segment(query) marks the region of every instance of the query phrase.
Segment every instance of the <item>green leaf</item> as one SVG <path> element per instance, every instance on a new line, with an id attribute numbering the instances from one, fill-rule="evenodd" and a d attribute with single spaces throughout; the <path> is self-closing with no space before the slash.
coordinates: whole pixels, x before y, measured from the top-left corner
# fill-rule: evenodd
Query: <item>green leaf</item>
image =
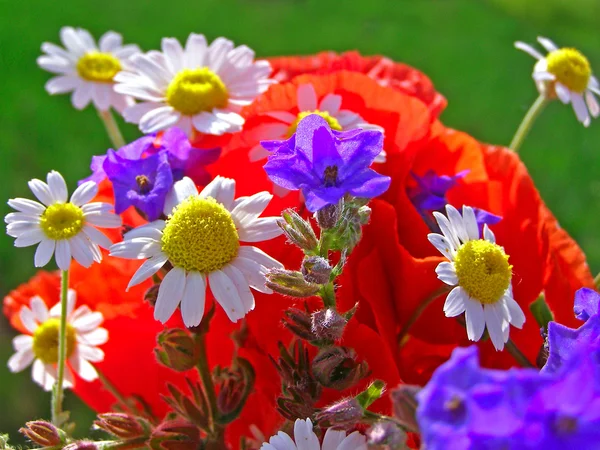
<path id="1" fill-rule="evenodd" d="M 534 302 L 530 304 L 530 309 L 536 321 L 540 327 L 547 331 L 548 325 L 549 322 L 554 320 L 554 317 L 545 300 L 543 292 Z"/>
<path id="2" fill-rule="evenodd" d="M 356 396 L 355 398 L 364 409 L 366 409 L 374 402 L 381 397 L 385 388 L 385 383 L 380 380 L 376 380 L 364 391 Z"/>

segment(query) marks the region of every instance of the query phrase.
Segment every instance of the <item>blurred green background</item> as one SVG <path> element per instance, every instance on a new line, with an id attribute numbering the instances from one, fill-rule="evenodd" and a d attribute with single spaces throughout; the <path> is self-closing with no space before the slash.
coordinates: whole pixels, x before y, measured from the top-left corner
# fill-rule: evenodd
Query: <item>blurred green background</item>
<path id="1" fill-rule="evenodd" d="M 103 153 L 110 144 L 93 108 L 79 113 L 71 107 L 69 96 L 48 97 L 43 86 L 51 76 L 37 68 L 35 61 L 42 41 L 59 42 L 58 31 L 63 24 L 87 28 L 97 37 L 110 28 L 123 33 L 126 43 L 137 43 L 145 50 L 158 48 L 162 36 L 174 36 L 183 41 L 191 31 L 203 33 L 211 40 L 221 35 L 254 48 L 259 56 L 312 53 L 327 49 L 340 51 L 356 49 L 365 54 L 380 53 L 415 66 L 431 77 L 439 91 L 447 97 L 449 105 L 441 117 L 446 124 L 468 132 L 480 140 L 507 145 L 525 112 L 537 95 L 530 75 L 534 60 L 512 46 L 516 39 L 533 43 L 537 35 L 549 36 L 560 45 L 575 46 L 586 54 L 595 68 L 600 73 L 600 42 L 596 20 L 600 15 L 599 0 L 344 0 L 178 0 L 160 1 L 138 0 L 93 2 L 81 0 L 64 0 L 60 2 L 0 0 L 0 153 L 0 199 L 30 195 L 25 182 L 34 177 L 43 178 L 51 168 L 61 171 L 71 187 L 89 173 L 90 155 Z M 560 221 L 586 251 L 593 273 L 600 271 L 600 178 L 597 173 L 600 162 L 600 119 L 586 129 L 577 122 L 570 107 L 553 103 L 537 122 L 521 153 L 542 195 Z M 14 443 L 23 442 L 16 430 L 27 420 L 49 416 L 49 396 L 31 383 L 29 370 L 16 375 L 9 374 L 5 362 L 11 354 L 10 341 L 15 332 L 0 318 L 0 431 L 10 433 Z M 0 238 L 0 296 L 33 275 L 33 249 L 14 249 L 11 237 Z M 78 433 L 85 433 L 93 417 L 77 399 L 69 395 L 67 404 L 82 418 Z M 128 140 L 138 136 L 134 125 L 123 128 Z M 2 216 L 9 211 L 2 199 Z"/>

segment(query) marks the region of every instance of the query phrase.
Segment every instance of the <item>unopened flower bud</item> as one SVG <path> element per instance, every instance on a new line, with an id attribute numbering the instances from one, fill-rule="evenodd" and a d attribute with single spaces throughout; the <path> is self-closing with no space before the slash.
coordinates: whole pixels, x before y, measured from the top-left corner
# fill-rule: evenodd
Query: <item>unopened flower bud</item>
<path id="1" fill-rule="evenodd" d="M 366 433 L 368 446 L 378 446 L 383 449 L 388 449 L 403 448 L 402 445 L 405 444 L 407 436 L 403 430 L 391 421 L 383 421 L 375 423 Z"/>
<path id="2" fill-rule="evenodd" d="M 336 311 L 331 308 L 314 312 L 311 317 L 311 329 L 314 335 L 319 339 L 331 340 L 336 341 L 342 337 L 347 320 Z"/>
<path id="3" fill-rule="evenodd" d="M 307 251 L 316 251 L 318 244 L 318 240 L 310 223 L 302 218 L 299 214 L 292 209 L 288 209 L 282 212 L 282 220 L 278 220 L 278 224 L 290 242 Z"/>
<path id="4" fill-rule="evenodd" d="M 338 390 L 342 390 L 351 387 L 368 373 L 368 367 L 366 362 L 357 362 L 355 350 L 344 347 L 328 347 L 320 350 L 316 357 L 313 359 L 312 366 L 313 373 L 321 385 Z"/>
<path id="5" fill-rule="evenodd" d="M 328 205 L 318 210 L 315 214 L 315 216 L 320 228 L 324 230 L 330 229 L 335 227 L 340 217 L 342 209 L 343 202 L 341 201 L 336 204 Z"/>
<path id="6" fill-rule="evenodd" d="M 301 270 L 304 278 L 307 282 L 319 284 L 325 284 L 329 283 L 332 269 L 328 261 L 324 258 L 317 256 L 308 256 L 303 261 Z"/>
<path id="7" fill-rule="evenodd" d="M 248 396 L 254 387 L 255 373 L 250 361 L 237 357 L 233 369 L 225 369 L 220 373 L 219 378 L 221 379 L 219 391 L 217 398 L 217 406 L 219 410 L 220 422 L 222 424 L 229 423 L 238 417 L 242 410 L 246 402 Z"/>
<path id="8" fill-rule="evenodd" d="M 316 416 L 316 420 L 319 426 L 326 428 L 337 426 L 354 425 L 363 417 L 363 409 L 359 403 L 355 398 L 349 398 L 338 402 L 320 411 Z"/>
<path id="9" fill-rule="evenodd" d="M 314 340 L 315 336 L 312 331 L 311 315 L 305 311 L 300 310 L 296 308 L 288 308 L 284 313 L 286 320 L 283 320 L 283 325 L 300 338 L 310 342 Z"/>
<path id="10" fill-rule="evenodd" d="M 80 441 L 74 442 L 63 447 L 63 450 L 99 450 L 97 444 L 92 441 L 86 440 L 82 440 Z"/>
<path id="11" fill-rule="evenodd" d="M 320 286 L 316 284 L 307 282 L 299 271 L 293 271 L 282 269 L 271 269 L 266 275 L 266 286 L 276 292 L 288 296 L 302 298 L 313 296 L 319 291 Z"/>
<path id="12" fill-rule="evenodd" d="M 25 427 L 21 428 L 19 432 L 36 444 L 43 447 L 50 447 L 62 445 L 64 443 L 65 433 L 50 423 L 42 420 L 33 421 L 27 422 Z"/>
<path id="13" fill-rule="evenodd" d="M 117 437 L 125 439 L 131 439 L 143 436 L 149 432 L 150 428 L 149 424 L 144 419 L 133 417 L 127 414 L 121 413 L 107 413 L 98 415 L 98 420 L 94 421 L 95 428 L 101 429 Z"/>
<path id="14" fill-rule="evenodd" d="M 155 349 L 155 353 L 158 360 L 164 365 L 176 371 L 186 371 L 192 369 L 198 362 L 199 356 L 197 347 L 194 338 L 186 331 L 182 329 L 166 329 L 158 335 L 158 343 L 159 347 Z"/>
<path id="15" fill-rule="evenodd" d="M 158 297 L 158 293 L 160 286 L 160 284 L 154 284 L 145 292 L 144 296 L 144 300 L 148 302 L 150 306 L 154 307 L 156 303 Z"/>
<path id="16" fill-rule="evenodd" d="M 150 448 L 160 448 L 166 450 L 196 450 L 201 448 L 200 430 L 193 424 L 182 419 L 167 421 L 160 424 L 154 431 L 150 439 Z"/>

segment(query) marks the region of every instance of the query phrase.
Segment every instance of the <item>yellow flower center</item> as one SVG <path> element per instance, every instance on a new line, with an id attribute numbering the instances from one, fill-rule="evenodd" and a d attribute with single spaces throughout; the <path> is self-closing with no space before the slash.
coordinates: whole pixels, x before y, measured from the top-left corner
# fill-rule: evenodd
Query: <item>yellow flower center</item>
<path id="1" fill-rule="evenodd" d="M 167 89 L 166 94 L 167 103 L 178 111 L 186 115 L 194 115 L 203 111 L 210 111 L 215 108 L 222 108 L 226 106 L 228 101 L 228 92 L 225 85 L 219 76 L 209 69 L 205 67 L 196 69 L 187 69 L 183 70 L 176 75 L 170 83 Z"/>
<path id="2" fill-rule="evenodd" d="M 51 318 L 46 321 L 37 328 L 33 335 L 33 352 L 36 358 L 41 360 L 44 364 L 54 364 L 58 362 L 58 352 L 59 340 L 60 320 L 56 318 Z M 66 352 L 67 358 L 71 356 L 75 348 L 76 342 L 76 335 L 74 327 L 67 323 L 66 330 L 66 337 L 67 347 Z"/>
<path id="3" fill-rule="evenodd" d="M 209 273 L 221 269 L 236 257 L 240 246 L 238 234 L 230 213 L 226 208 L 209 197 L 204 199 L 197 196 L 191 196 L 180 203 L 168 218 L 162 236 L 162 249 L 174 266 L 183 268 L 187 271 L 194 271 L 202 273 Z"/>
<path id="4" fill-rule="evenodd" d="M 508 262 L 508 256 L 501 247 L 493 243 L 481 239 L 469 241 L 460 247 L 456 253 L 454 263 L 459 285 L 466 291 L 471 298 L 485 304 L 492 304 L 500 300 L 510 285 L 512 274 L 512 267 Z"/>
<path id="5" fill-rule="evenodd" d="M 572 48 L 562 48 L 551 52 L 546 56 L 547 66 L 547 71 L 555 76 L 557 81 L 564 85 L 570 90 L 577 93 L 583 93 L 587 88 L 589 80 L 591 76 L 591 70 L 589 62 L 586 57 L 577 50 Z"/>
<path id="6" fill-rule="evenodd" d="M 315 111 L 308 111 L 300 112 L 295 120 L 288 129 L 287 134 L 288 137 L 292 135 L 296 132 L 298 124 L 301 120 L 308 116 L 312 114 L 316 114 L 320 116 L 325 119 L 332 130 L 341 131 L 342 127 L 336 118 L 331 115 L 325 111 L 313 110 Z"/>
<path id="7" fill-rule="evenodd" d="M 82 229 L 85 223 L 84 213 L 81 208 L 71 203 L 56 203 L 47 207 L 40 219 L 40 226 L 45 235 L 50 239 L 55 240 L 69 239 L 78 234 Z"/>
<path id="8" fill-rule="evenodd" d="M 113 81 L 114 76 L 122 69 L 119 59 L 109 53 L 94 52 L 90 52 L 85 54 L 78 60 L 76 68 L 80 77 L 88 81 L 109 83 Z"/>

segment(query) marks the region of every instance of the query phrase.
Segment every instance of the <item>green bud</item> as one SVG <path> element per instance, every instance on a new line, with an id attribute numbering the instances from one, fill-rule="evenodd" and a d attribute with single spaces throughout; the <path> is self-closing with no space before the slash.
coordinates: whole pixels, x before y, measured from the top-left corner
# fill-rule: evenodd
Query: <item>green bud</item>
<path id="1" fill-rule="evenodd" d="M 194 368 L 199 359 L 199 353 L 194 338 L 186 331 L 182 329 L 166 329 L 157 336 L 158 343 L 159 347 L 155 349 L 155 354 L 158 360 L 164 365 L 176 371 L 182 372 Z"/>
<path id="2" fill-rule="evenodd" d="M 312 252 L 316 251 L 318 244 L 318 240 L 310 223 L 302 218 L 299 214 L 292 209 L 287 209 L 282 212 L 282 220 L 278 220 L 278 224 L 290 242 L 307 252 Z"/>
<path id="3" fill-rule="evenodd" d="M 271 269 L 266 275 L 266 286 L 275 292 L 292 297 L 303 298 L 315 295 L 319 291 L 320 286 L 316 284 L 307 282 L 304 278 L 301 272 L 282 269 Z"/>

